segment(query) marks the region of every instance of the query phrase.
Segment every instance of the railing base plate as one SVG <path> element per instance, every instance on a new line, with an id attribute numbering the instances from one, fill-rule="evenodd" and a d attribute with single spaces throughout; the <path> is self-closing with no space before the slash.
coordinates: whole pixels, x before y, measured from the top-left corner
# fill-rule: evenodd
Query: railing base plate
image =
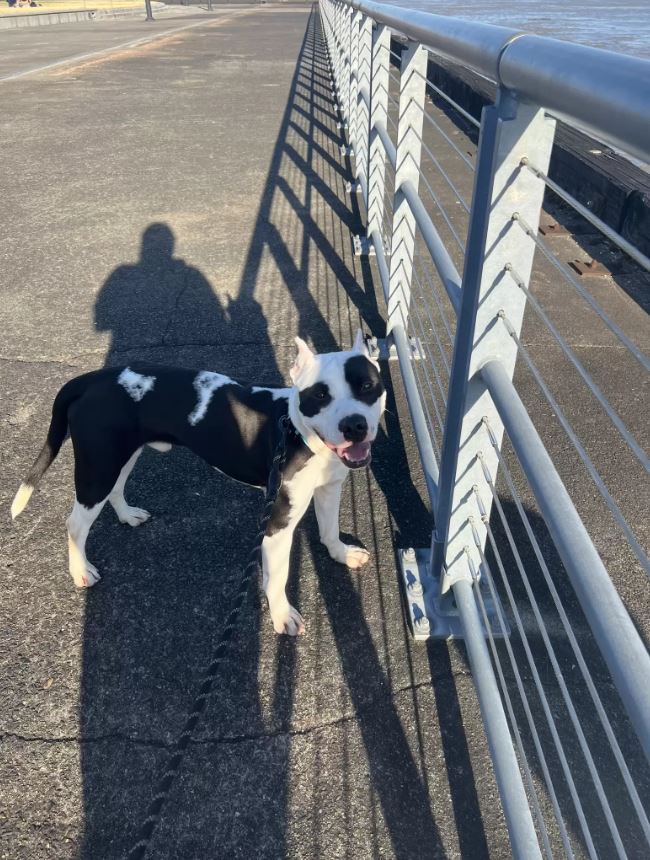
<path id="1" fill-rule="evenodd" d="M 367 257 L 377 255 L 372 241 L 368 237 L 355 234 L 352 238 L 354 254 L 357 256 Z"/>
<path id="2" fill-rule="evenodd" d="M 353 181 L 347 181 L 345 185 L 346 192 L 351 194 L 354 193 L 358 193 L 362 191 L 360 183 Z"/>
<path id="3" fill-rule="evenodd" d="M 366 339 L 366 345 L 370 358 L 376 361 L 394 360 L 398 360 L 398 354 L 392 336 L 389 335 L 385 338 L 381 338 L 371 337 Z M 423 352 L 422 345 L 419 339 L 412 336 L 408 338 L 411 352 L 411 360 L 423 360 Z"/>
<path id="4" fill-rule="evenodd" d="M 400 569 L 408 611 L 408 620 L 415 641 L 424 641 L 430 639 L 440 639 L 447 640 L 463 638 L 462 626 L 452 590 L 448 591 L 443 597 L 440 593 L 440 584 L 439 579 L 431 575 L 429 566 L 430 554 L 429 548 L 399 550 Z M 483 589 L 482 594 L 493 638 L 501 638 L 510 634 L 510 628 L 506 627 L 505 632 L 501 627 L 493 601 L 485 586 L 478 585 Z M 488 633 L 483 629 L 483 636 Z"/>

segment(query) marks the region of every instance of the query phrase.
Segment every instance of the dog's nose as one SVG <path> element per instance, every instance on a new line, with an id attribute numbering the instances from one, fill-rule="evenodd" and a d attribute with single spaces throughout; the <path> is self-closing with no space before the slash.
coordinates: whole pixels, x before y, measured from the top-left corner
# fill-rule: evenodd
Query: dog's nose
<path id="1" fill-rule="evenodd" d="M 368 425 L 365 417 L 359 414 L 353 414 L 342 419 L 339 424 L 339 429 L 346 440 L 356 443 L 365 440 L 368 432 Z"/>

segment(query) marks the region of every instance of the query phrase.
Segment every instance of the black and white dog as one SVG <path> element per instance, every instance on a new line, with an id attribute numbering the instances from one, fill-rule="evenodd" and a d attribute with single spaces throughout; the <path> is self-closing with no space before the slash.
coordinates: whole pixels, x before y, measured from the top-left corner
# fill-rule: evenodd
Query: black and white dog
<path id="1" fill-rule="evenodd" d="M 23 511 L 36 485 L 58 453 L 69 432 L 74 447 L 76 500 L 68 522 L 69 571 L 77 587 L 92 587 L 100 578 L 96 568 L 86 559 L 85 544 L 91 526 L 108 500 L 121 522 L 137 527 L 149 518 L 149 512 L 127 504 L 124 494 L 125 483 L 144 445 L 166 452 L 174 445 L 186 446 L 224 474 L 250 485 L 265 489 L 278 439 L 280 417 L 289 414 L 294 431 L 288 435 L 284 479 L 262 545 L 264 586 L 275 631 L 295 635 L 304 632 L 303 618 L 289 603 L 285 593 L 293 533 L 313 497 L 321 540 L 334 560 L 356 569 L 368 561 L 368 551 L 339 540 L 339 512 L 342 487 L 349 470 L 368 465 L 386 399 L 377 364 L 370 360 L 360 330 L 351 351 L 316 355 L 297 337 L 298 353 L 290 372 L 292 388 L 246 387 L 219 373 L 140 364 L 125 368 L 99 370 L 74 378 L 63 386 L 55 398 L 47 441 L 12 503 L 13 519 Z"/>

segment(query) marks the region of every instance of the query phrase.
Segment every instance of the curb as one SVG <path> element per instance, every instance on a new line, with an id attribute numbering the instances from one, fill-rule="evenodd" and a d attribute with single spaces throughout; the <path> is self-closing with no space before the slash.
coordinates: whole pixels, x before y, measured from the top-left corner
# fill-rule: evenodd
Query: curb
<path id="1" fill-rule="evenodd" d="M 100 10 L 96 9 L 68 10 L 35 13 L 27 15 L 0 15 L 0 30 L 47 26 L 63 23 L 79 23 L 110 18 L 116 18 L 144 16 L 144 3 L 142 8 L 132 9 Z M 159 10 L 165 8 L 165 3 L 159 2 L 152 2 L 152 8 Z"/>

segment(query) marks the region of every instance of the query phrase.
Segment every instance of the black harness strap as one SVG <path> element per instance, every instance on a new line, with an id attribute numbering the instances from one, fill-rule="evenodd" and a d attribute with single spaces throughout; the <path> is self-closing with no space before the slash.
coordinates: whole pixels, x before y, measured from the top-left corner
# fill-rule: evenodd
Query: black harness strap
<path id="1" fill-rule="evenodd" d="M 282 483 L 282 473 L 286 456 L 286 440 L 292 426 L 287 415 L 279 420 L 279 439 L 275 450 L 266 491 L 264 507 L 261 514 L 258 531 L 246 565 L 243 569 L 238 589 L 211 662 L 205 672 L 199 692 L 194 701 L 184 728 L 175 745 L 148 809 L 146 818 L 142 826 L 136 843 L 127 856 L 127 860 L 140 860 L 144 858 L 160 818 L 169 793 L 199 721 L 213 692 L 213 686 L 234 634 L 240 611 L 248 592 L 250 583 L 254 575 L 261 571 L 261 547 L 269 520 Z"/>

